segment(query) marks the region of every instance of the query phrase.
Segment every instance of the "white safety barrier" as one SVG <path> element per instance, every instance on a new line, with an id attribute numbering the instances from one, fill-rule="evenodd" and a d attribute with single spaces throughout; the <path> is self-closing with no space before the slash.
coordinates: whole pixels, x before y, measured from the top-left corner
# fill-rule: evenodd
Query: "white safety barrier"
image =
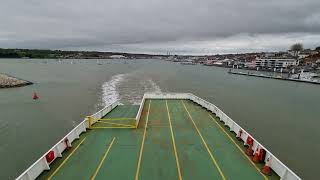
<path id="1" fill-rule="evenodd" d="M 145 102 L 146 99 L 187 99 L 189 98 L 189 94 L 187 93 L 145 93 L 140 104 L 140 106 L 137 114 L 135 120 L 136 118 L 136 126 L 138 126 L 140 118 L 142 114 L 142 112 Z"/>
<path id="2" fill-rule="evenodd" d="M 69 146 L 71 146 L 71 144 L 74 140 L 79 139 L 79 137 L 81 133 L 86 132 L 86 128 L 90 127 L 89 126 L 87 118 L 85 118 L 81 123 L 74 128 L 64 137 L 56 144 L 51 148 L 40 158 L 26 170 L 18 177 L 17 176 L 16 180 L 33 180 L 37 178 L 44 170 L 50 170 L 50 169 L 49 165 L 58 157 L 62 157 L 62 152 L 67 148 L 65 140 L 67 139 L 68 141 Z M 96 122 L 96 121 L 104 116 L 108 113 L 119 104 L 119 100 L 105 107 L 91 116 L 93 120 L 92 124 Z M 55 152 L 54 153 L 54 158 L 51 162 L 51 163 L 48 163 L 46 159 L 46 155 L 51 151 Z"/>
<path id="3" fill-rule="evenodd" d="M 245 146 L 248 137 L 252 138 L 254 142 L 252 148 L 254 153 L 258 148 L 266 150 L 265 163 L 269 157 L 270 168 L 279 175 L 282 180 L 302 180 L 296 174 L 285 165 L 260 143 L 251 135 L 240 126 L 215 105 L 200 98 L 190 93 L 146 93 L 143 98 L 139 111 L 142 111 L 142 107 L 146 99 L 189 99 L 205 108 L 215 114 L 220 118 L 220 121 L 224 122 L 225 125 L 229 127 L 231 132 L 232 131 L 238 134 L 242 130 L 241 138 L 244 142 Z M 140 118 L 141 114 L 138 116 L 137 114 L 137 118 Z"/>
<path id="4" fill-rule="evenodd" d="M 145 96 L 144 94 L 142 101 L 141 101 L 139 109 L 135 119 L 136 119 L 136 128 L 138 126 L 140 118 L 142 114 L 142 112 L 145 102 Z"/>
<path id="5" fill-rule="evenodd" d="M 94 121 L 90 122 L 93 124 L 97 122 L 97 121 L 103 117 L 113 109 L 119 105 L 121 103 L 118 101 L 116 101 L 114 102 L 109 105 L 104 107 L 104 108 L 92 115 L 90 116 L 94 119 L 91 119 Z M 89 127 L 88 125 L 87 127 Z"/>

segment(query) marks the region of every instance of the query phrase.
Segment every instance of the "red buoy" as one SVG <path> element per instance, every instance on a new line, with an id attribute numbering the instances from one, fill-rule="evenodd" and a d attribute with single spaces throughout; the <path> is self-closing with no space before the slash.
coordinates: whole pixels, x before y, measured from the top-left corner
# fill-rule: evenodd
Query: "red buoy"
<path id="1" fill-rule="evenodd" d="M 35 91 L 33 94 L 33 95 L 32 99 L 35 100 L 39 99 L 39 97 Z"/>

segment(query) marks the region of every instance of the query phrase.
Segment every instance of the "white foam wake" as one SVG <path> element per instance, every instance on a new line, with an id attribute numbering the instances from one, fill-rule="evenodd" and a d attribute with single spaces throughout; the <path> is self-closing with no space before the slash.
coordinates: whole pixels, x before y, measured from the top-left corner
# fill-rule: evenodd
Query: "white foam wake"
<path id="1" fill-rule="evenodd" d="M 151 88 L 149 92 L 154 92 L 161 93 L 161 88 L 151 79 L 148 80 L 152 88 Z"/>
<path id="2" fill-rule="evenodd" d="M 130 103 L 128 104 L 133 104 L 137 105 L 140 104 L 142 98 L 145 92 L 161 92 L 160 88 L 150 77 L 146 77 L 137 73 L 131 73 L 129 74 L 119 74 L 111 77 L 111 79 L 103 84 L 102 87 L 102 106 L 105 106 L 110 104 L 118 100 L 125 104 Z"/>
<path id="3" fill-rule="evenodd" d="M 102 100 L 104 104 L 104 106 L 108 105 L 116 101 L 116 100 L 120 100 L 120 96 L 118 91 L 117 90 L 117 85 L 122 82 L 126 74 L 119 74 L 111 77 L 111 79 L 103 84 L 102 87 L 103 92 L 102 93 Z"/>

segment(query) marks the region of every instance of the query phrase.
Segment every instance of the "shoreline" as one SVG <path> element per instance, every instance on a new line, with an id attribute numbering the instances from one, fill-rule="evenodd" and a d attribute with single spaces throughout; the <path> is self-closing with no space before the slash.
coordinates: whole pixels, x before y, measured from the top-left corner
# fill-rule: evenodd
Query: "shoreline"
<path id="1" fill-rule="evenodd" d="M 0 73 L 0 89 L 9 88 L 13 88 L 26 86 L 34 84 L 34 83 L 30 81 L 24 80 L 20 78 L 15 77 L 4 73 Z"/>
<path id="2" fill-rule="evenodd" d="M 274 79 L 287 81 L 291 81 L 304 83 L 315 84 L 320 85 L 320 82 L 316 81 L 312 81 L 297 79 L 290 78 L 276 77 L 268 75 L 264 75 L 251 73 L 238 72 L 234 72 L 230 71 L 227 73 L 231 74 L 247 76 L 258 77 L 263 78 Z"/>

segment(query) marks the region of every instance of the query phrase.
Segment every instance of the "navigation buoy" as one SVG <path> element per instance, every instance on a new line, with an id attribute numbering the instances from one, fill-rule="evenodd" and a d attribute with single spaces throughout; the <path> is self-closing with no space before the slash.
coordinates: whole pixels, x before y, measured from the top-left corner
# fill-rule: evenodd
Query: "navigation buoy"
<path id="1" fill-rule="evenodd" d="M 35 91 L 33 94 L 33 95 L 32 99 L 35 100 L 39 99 L 39 97 Z"/>
<path id="2" fill-rule="evenodd" d="M 261 172 L 266 175 L 270 176 L 271 175 L 270 164 L 269 166 L 270 162 L 269 157 L 266 161 L 266 162 Z"/>

